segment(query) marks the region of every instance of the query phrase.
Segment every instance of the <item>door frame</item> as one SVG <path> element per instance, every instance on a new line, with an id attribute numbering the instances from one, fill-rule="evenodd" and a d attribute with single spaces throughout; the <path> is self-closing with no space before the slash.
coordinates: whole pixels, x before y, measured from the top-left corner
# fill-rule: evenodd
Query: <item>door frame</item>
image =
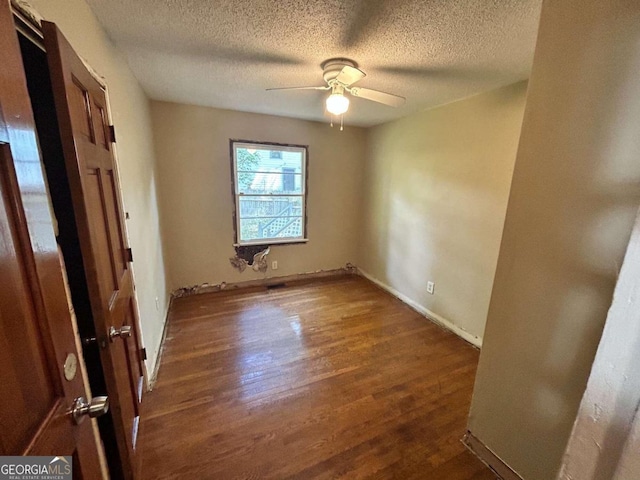
<path id="1" fill-rule="evenodd" d="M 25 36 L 35 45 L 46 53 L 42 23 L 45 19 L 31 6 L 20 3 L 15 0 L 11 0 L 11 11 L 13 15 L 15 29 Z M 128 266 L 133 284 L 133 289 L 131 300 L 134 313 L 134 328 L 138 331 L 134 337 L 138 340 L 135 345 L 137 359 L 139 359 L 140 367 L 144 380 L 140 385 L 139 398 L 143 396 L 144 392 L 150 390 L 149 385 L 150 381 L 145 360 L 143 356 L 142 333 L 140 321 L 140 313 L 137 292 L 135 288 L 135 267 L 131 261 Z M 130 239 L 126 223 L 127 216 L 124 208 L 118 161 L 117 145 L 113 140 L 110 144 L 110 149 L 113 160 L 117 186 L 118 202 L 122 211 L 122 233 L 127 247 Z M 109 89 L 104 79 L 88 64 L 86 60 L 78 55 L 84 67 L 92 78 L 101 88 L 104 92 L 106 102 L 104 106 L 107 123 L 112 125 L 112 113 L 109 98 Z M 77 338 L 75 343 L 80 343 L 79 352 L 82 353 L 82 343 L 76 323 L 74 331 Z M 67 300 L 71 309 L 73 304 L 68 282 L 66 286 Z M 116 434 L 115 441 L 118 451 L 124 439 Z M 141 402 L 138 404 L 140 417 L 143 415 L 144 407 Z M 110 463 L 105 457 L 103 452 L 102 465 Z M 124 459 L 120 458 L 118 461 L 125 470 Z M 96 428 L 95 436 L 100 439 L 101 433 Z M 63 263 L 63 274 L 66 280 L 66 268 Z M 133 472 L 134 477 L 138 474 Z"/>
<path id="2" fill-rule="evenodd" d="M 44 45 L 44 37 L 42 27 L 42 21 L 47 20 L 39 14 L 35 8 L 28 4 L 20 2 L 17 0 L 10 0 L 11 8 L 14 18 L 14 23 L 17 29 L 33 41 L 33 43 L 46 52 Z M 95 81 L 104 89 L 106 98 L 106 110 L 108 122 L 113 126 L 113 118 L 111 109 L 110 94 L 109 88 L 103 77 L 89 64 L 85 58 L 79 56 L 87 69 Z M 118 193 L 121 199 L 123 198 L 120 177 L 117 142 L 111 143 L 111 149 L 114 160 L 118 187 Z M 135 306 L 137 323 L 136 327 L 140 335 L 140 340 L 142 331 L 140 321 L 140 312 L 137 291 L 134 287 L 133 301 Z M 147 368 L 146 362 L 142 361 L 142 366 L 145 382 L 145 391 L 151 391 L 151 386 Z M 123 228 L 126 242 L 128 246 L 130 238 L 127 226 L 125 221 Z M 134 286 L 136 277 L 135 272 L 135 266 L 132 261 L 130 264 Z M 128 219 L 126 210 L 122 204 L 126 220 Z M 140 344 L 138 348 L 142 349 L 144 347 Z M 68 301 L 72 302 L 70 296 Z"/>
<path id="3" fill-rule="evenodd" d="M 22 347 L 27 334 L 32 340 L 31 351 L 37 350 L 41 353 L 27 357 L 7 357 L 2 369 L 20 375 L 12 377 L 9 383 L 18 386 L 17 394 L 4 413 L 12 416 L 17 435 L 12 443 L 4 443 L 3 455 L 77 455 L 78 463 L 74 460 L 74 476 L 82 475 L 86 478 L 108 477 L 95 421 L 83 422 L 72 418 L 72 406 L 91 398 L 83 364 L 75 320 L 66 289 L 65 271 L 55 235 L 55 220 L 52 212 L 43 165 L 36 138 L 36 130 L 13 14 L 8 0 L 0 8 L 1 49 L 0 53 L 7 75 L 3 77 L 0 102 L 0 144 L 3 221 L 3 235 L 10 238 L 3 250 L 6 254 L 7 273 L 16 283 L 6 287 L 20 296 L 11 296 L 8 303 L 16 306 L 2 323 L 5 331 L 14 346 Z M 35 410 L 28 400 L 31 394 L 33 400 L 50 400 Z M 47 383 L 46 391 L 30 390 L 30 386 Z M 34 411 L 33 417 L 23 413 Z M 35 368 L 42 361 L 42 370 Z"/>

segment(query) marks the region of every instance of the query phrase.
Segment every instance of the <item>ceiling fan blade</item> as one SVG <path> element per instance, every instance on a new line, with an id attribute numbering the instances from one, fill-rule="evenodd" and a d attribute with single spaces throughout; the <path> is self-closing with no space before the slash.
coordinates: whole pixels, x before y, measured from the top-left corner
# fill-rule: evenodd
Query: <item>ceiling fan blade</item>
<path id="1" fill-rule="evenodd" d="M 406 99 L 403 97 L 371 89 L 354 87 L 348 90 L 353 96 L 370 100 L 390 106 L 395 107 L 401 106 L 405 103 Z"/>
<path id="2" fill-rule="evenodd" d="M 268 91 L 281 90 L 329 90 L 332 88 L 328 86 L 305 86 L 303 87 L 291 87 L 273 88 L 269 88 L 265 89 Z"/>
<path id="3" fill-rule="evenodd" d="M 366 76 L 364 72 L 354 67 L 347 65 L 345 65 L 336 78 L 336 81 L 344 85 L 349 86 L 357 82 Z"/>

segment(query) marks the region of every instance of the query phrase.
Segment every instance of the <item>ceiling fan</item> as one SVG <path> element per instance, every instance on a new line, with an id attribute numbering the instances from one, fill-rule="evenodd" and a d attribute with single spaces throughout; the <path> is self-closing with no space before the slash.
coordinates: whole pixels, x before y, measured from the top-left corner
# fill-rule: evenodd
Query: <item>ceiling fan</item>
<path id="1" fill-rule="evenodd" d="M 290 87 L 278 88 L 269 88 L 268 91 L 281 90 L 331 90 L 331 94 L 326 98 L 326 110 L 333 115 L 342 115 L 347 112 L 350 102 L 345 92 L 355 97 L 366 99 L 394 107 L 402 106 L 405 102 L 405 98 L 400 96 L 387 93 L 367 88 L 356 87 L 352 86 L 366 76 L 363 71 L 357 68 L 357 64 L 351 60 L 343 58 L 333 58 L 322 63 L 323 77 L 327 85 L 323 86 Z"/>

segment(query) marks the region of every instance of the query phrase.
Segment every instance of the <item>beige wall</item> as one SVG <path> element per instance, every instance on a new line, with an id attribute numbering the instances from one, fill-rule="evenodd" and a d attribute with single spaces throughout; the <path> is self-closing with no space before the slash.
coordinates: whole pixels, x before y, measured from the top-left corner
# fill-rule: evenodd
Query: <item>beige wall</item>
<path id="1" fill-rule="evenodd" d="M 640 478 L 640 455 L 637 454 L 640 450 L 640 409 L 636 409 L 635 416 L 622 452 L 620 456 L 620 460 L 616 469 L 614 480 L 635 480 Z"/>
<path id="2" fill-rule="evenodd" d="M 84 58 L 98 74 L 104 77 L 108 86 L 112 117 L 116 129 L 118 162 L 124 206 L 131 218 L 126 224 L 135 259 L 134 268 L 143 338 L 148 354 L 147 367 L 153 368 L 160 343 L 168 300 L 157 208 L 154 151 L 148 100 L 130 70 L 125 60 L 106 35 L 86 3 L 82 0 L 28 0 L 45 20 L 55 22 L 80 56 Z"/>
<path id="3" fill-rule="evenodd" d="M 441 321 L 468 340 L 480 345 L 483 332 L 495 270 L 525 101 L 526 81 L 417 114 L 371 129 L 368 136 L 362 233 L 360 239 L 358 266 L 368 275 L 420 310 Z M 435 281 L 435 295 L 427 294 L 428 280 Z"/>
<path id="4" fill-rule="evenodd" d="M 640 28 L 640 3 L 636 1 L 548 0 L 543 3 L 539 33 L 499 259 L 469 421 L 470 431 L 527 480 L 547 480 L 555 477 L 580 403 L 608 310 L 616 280 L 640 198 Z"/>
<path id="5" fill-rule="evenodd" d="M 583 480 L 628 480 L 640 478 L 640 413 L 638 409 L 640 402 L 640 305 L 640 219 L 639 215 L 632 236 L 616 286 L 612 305 L 608 313 L 605 327 L 588 382 L 565 454 L 559 479 L 564 480 L 578 479 Z"/>
<path id="6" fill-rule="evenodd" d="M 354 261 L 359 234 L 358 228 L 365 133 L 362 129 L 346 125 L 343 132 L 326 124 L 272 116 L 153 101 L 152 110 L 160 184 L 160 201 L 168 271 L 172 289 L 205 283 L 238 282 L 260 278 L 340 268 Z M 230 165 L 230 139 L 237 139 L 309 145 L 308 186 L 308 244 L 273 246 L 268 257 L 269 267 L 274 259 L 278 261 L 279 269 L 261 274 L 248 269 L 241 273 L 232 267 L 228 259 L 235 254 L 232 215 L 233 206 Z"/>

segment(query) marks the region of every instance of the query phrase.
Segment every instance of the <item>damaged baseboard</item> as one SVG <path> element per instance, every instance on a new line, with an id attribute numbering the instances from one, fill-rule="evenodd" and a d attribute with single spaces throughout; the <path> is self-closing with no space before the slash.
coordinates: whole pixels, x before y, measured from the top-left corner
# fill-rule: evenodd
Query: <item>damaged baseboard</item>
<path id="1" fill-rule="evenodd" d="M 233 283 L 222 282 L 218 284 L 210 284 L 206 283 L 187 287 L 180 288 L 172 292 L 171 298 L 179 298 L 194 295 L 247 288 L 264 287 L 281 284 L 285 284 L 303 282 L 324 278 L 346 275 L 357 274 L 357 270 L 352 264 L 348 263 L 345 267 L 337 269 L 327 270 L 321 270 L 305 273 L 259 279 Z"/>
<path id="2" fill-rule="evenodd" d="M 482 343 L 482 339 L 473 335 L 465 330 L 456 325 L 452 322 L 424 307 L 405 295 L 401 293 L 394 288 L 377 279 L 368 273 L 357 267 L 357 273 L 392 295 L 434 323 L 452 332 L 464 340 L 476 347 L 481 349 Z"/>
<path id="3" fill-rule="evenodd" d="M 468 430 L 461 442 L 478 458 L 498 476 L 501 480 L 523 480 L 521 476 L 519 475 L 481 441 Z"/>

